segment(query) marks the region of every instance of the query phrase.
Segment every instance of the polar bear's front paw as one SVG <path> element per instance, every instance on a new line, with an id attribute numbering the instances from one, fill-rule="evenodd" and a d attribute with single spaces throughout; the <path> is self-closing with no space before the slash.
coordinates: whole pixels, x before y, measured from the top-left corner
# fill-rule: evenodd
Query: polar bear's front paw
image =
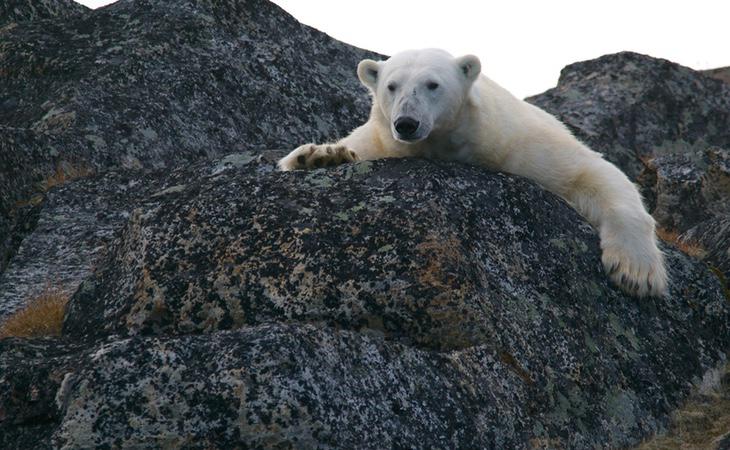
<path id="1" fill-rule="evenodd" d="M 280 170 L 288 171 L 298 169 L 311 169 L 338 165 L 343 163 L 355 161 L 359 160 L 357 154 L 343 145 L 330 144 L 326 145 L 307 144 L 297 148 L 277 163 Z"/>
<path id="2" fill-rule="evenodd" d="M 606 245 L 602 245 L 603 249 L 602 262 L 607 273 L 613 281 L 624 291 L 631 295 L 640 297 L 649 296 L 663 297 L 667 291 L 667 276 L 662 254 L 656 246 L 654 240 L 650 238 L 647 242 L 637 245 L 634 241 L 634 245 L 624 242 L 615 241 Z"/>

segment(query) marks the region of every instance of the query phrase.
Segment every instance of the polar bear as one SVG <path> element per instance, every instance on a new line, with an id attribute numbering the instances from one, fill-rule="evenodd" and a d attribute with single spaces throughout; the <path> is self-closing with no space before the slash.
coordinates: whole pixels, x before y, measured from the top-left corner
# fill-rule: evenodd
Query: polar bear
<path id="1" fill-rule="evenodd" d="M 280 170 L 306 169 L 333 165 L 356 160 L 370 160 L 389 157 L 421 157 L 461 161 L 526 177 L 565 199 L 599 231 L 602 251 L 602 262 L 610 278 L 625 291 L 636 296 L 661 296 L 666 293 L 668 281 L 662 254 L 657 246 L 654 219 L 645 211 L 640 194 L 624 173 L 575 138 L 567 128 L 552 115 L 515 97 L 481 73 L 481 64 L 477 56 L 469 55 L 456 58 L 443 50 L 428 49 L 407 51 L 380 62 L 367 59 L 360 62 L 357 69 L 359 79 L 372 93 L 372 107 L 368 121 L 336 144 L 304 144 L 278 162 Z"/>

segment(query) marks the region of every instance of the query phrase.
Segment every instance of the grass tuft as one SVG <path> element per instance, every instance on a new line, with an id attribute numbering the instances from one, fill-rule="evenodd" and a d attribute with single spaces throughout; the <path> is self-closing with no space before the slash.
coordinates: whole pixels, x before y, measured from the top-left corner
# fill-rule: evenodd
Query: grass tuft
<path id="1" fill-rule="evenodd" d="M 94 174 L 94 171 L 90 168 L 86 166 L 80 165 L 61 164 L 57 166 L 56 170 L 42 181 L 40 185 L 41 190 L 45 192 L 56 186 L 61 185 L 73 180 L 90 176 Z"/>
<path id="2" fill-rule="evenodd" d="M 701 259 L 706 255 L 706 251 L 699 243 L 681 238 L 680 232 L 666 229 L 661 227 L 656 227 L 656 235 L 662 240 L 673 245 L 678 249 L 689 256 L 697 259 Z"/>
<path id="3" fill-rule="evenodd" d="M 636 450 L 715 450 L 719 442 L 730 433 L 730 363 L 724 369 L 719 387 L 707 393 L 695 393 L 690 398 L 681 408 L 673 413 L 668 431 L 663 435 L 654 437 L 640 445 Z"/>
<path id="4" fill-rule="evenodd" d="M 38 296 L 33 299 L 23 308 L 17 311 L 7 318 L 0 326 L 0 339 L 10 337 L 60 336 L 66 306 L 69 298 L 69 294 L 57 288 L 53 288 L 49 284 Z"/>

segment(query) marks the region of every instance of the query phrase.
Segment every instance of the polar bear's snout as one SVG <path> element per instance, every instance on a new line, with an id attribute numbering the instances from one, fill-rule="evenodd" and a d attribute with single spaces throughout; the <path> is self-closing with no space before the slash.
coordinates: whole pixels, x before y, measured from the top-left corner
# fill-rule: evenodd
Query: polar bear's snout
<path id="1" fill-rule="evenodd" d="M 417 92 L 417 88 L 407 89 L 407 94 L 396 95 L 392 100 L 394 104 L 389 108 L 392 135 L 395 140 L 405 143 L 414 143 L 427 138 L 431 131 L 433 120 L 433 109 L 437 109 L 425 99 Z"/>
<path id="2" fill-rule="evenodd" d="M 401 117 L 396 119 L 393 124 L 399 139 L 406 141 L 417 139 L 417 132 L 420 125 L 419 121 L 411 117 Z"/>

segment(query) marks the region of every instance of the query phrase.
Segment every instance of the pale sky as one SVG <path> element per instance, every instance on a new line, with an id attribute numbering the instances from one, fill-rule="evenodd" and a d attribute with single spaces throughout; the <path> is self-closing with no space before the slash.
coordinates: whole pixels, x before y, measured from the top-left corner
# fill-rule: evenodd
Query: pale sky
<path id="1" fill-rule="evenodd" d="M 727 30 L 730 16 L 730 0 L 667 0 L 663 1 L 617 0 L 608 1 L 572 0 L 537 1 L 515 0 L 495 2 L 456 0 L 443 1 L 387 0 L 273 0 L 300 21 L 347 43 L 385 54 L 392 54 L 405 49 L 432 47 L 442 48 L 456 55 L 471 53 L 481 58 L 484 73 L 519 97 L 537 94 L 555 85 L 561 68 L 570 63 L 624 50 L 629 50 L 668 59 L 696 69 L 730 66 L 730 35 Z M 97 7 L 112 2 L 101 0 L 80 0 L 86 6 Z"/>

